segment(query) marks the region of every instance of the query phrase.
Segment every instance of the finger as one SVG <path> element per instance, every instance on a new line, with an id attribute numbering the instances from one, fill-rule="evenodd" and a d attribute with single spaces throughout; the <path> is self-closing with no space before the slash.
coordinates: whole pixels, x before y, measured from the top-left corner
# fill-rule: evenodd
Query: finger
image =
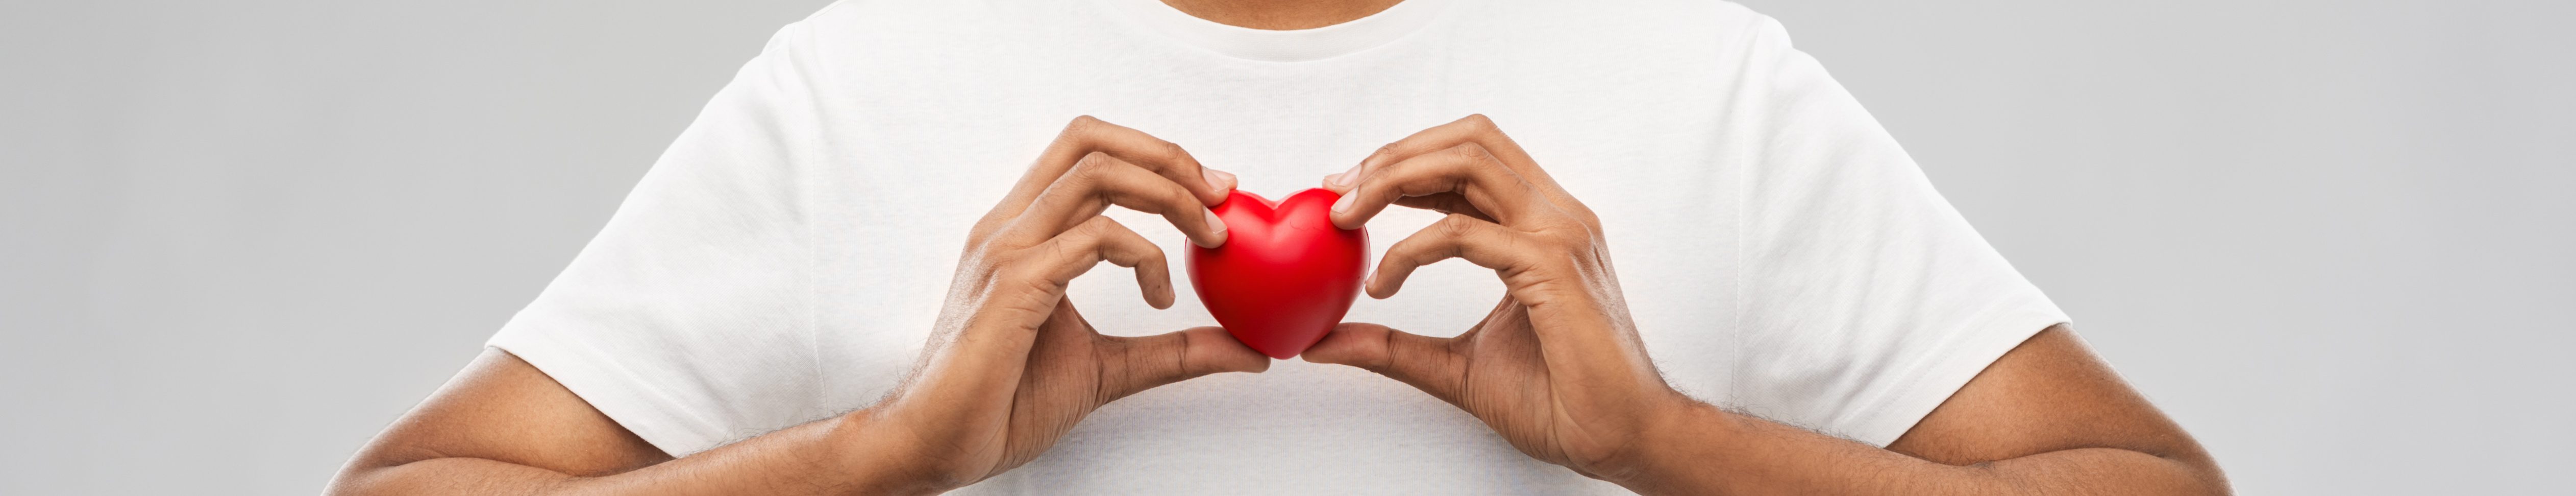
<path id="1" fill-rule="evenodd" d="M 1226 233 L 1226 227 L 1209 209 L 1178 184 L 1112 156 L 1096 153 L 1088 156 L 1039 196 L 1029 209 L 1005 229 L 1014 238 L 1029 242 L 1047 238 L 1097 216 L 1112 205 L 1160 215 L 1202 247 L 1222 246 Z"/>
<path id="2" fill-rule="evenodd" d="M 1461 214 L 1452 214 L 1392 245 L 1381 258 L 1377 269 L 1363 286 L 1371 297 L 1383 299 L 1392 296 L 1415 269 L 1450 258 L 1460 258 L 1501 273 L 1508 283 L 1512 276 L 1529 268 L 1538 262 L 1539 256 L 1516 238 L 1523 235 L 1500 225 Z"/>
<path id="3" fill-rule="evenodd" d="M 1104 403 L 1155 387 L 1219 372 L 1263 372 L 1270 366 L 1270 358 L 1230 337 L 1220 327 L 1199 327 L 1182 331 L 1143 337 L 1119 337 L 1103 336 L 1102 389 Z"/>
<path id="4" fill-rule="evenodd" d="M 1342 323 L 1301 355 L 1305 361 L 1353 366 L 1379 374 L 1413 386 L 1444 401 L 1456 404 L 1465 365 L 1464 357 L 1452 347 L 1453 339 L 1415 335 L 1370 323 Z"/>
<path id="5" fill-rule="evenodd" d="M 1492 217 L 1478 210 L 1461 195 L 1452 191 L 1427 195 L 1401 197 L 1395 201 L 1394 205 L 1434 211 L 1443 214 L 1464 214 L 1484 220 L 1493 221 Z M 1356 177 L 1357 166 L 1353 171 L 1328 175 L 1324 180 L 1326 188 L 1339 193 L 1348 191 L 1347 185 L 1339 185 L 1338 190 L 1335 183 L 1345 177 Z"/>
<path id="6" fill-rule="evenodd" d="M 1103 261 L 1123 267 L 1134 268 L 1138 284 L 1147 302 L 1156 309 L 1169 308 L 1175 297 L 1165 254 L 1158 246 L 1108 217 L 1094 216 L 1089 220 L 1043 243 L 1026 249 L 1026 262 L 1015 276 L 1030 278 L 1060 288 Z"/>
<path id="7" fill-rule="evenodd" d="M 1461 195 L 1456 193 L 1437 193 L 1431 195 L 1402 197 L 1393 203 L 1398 206 L 1435 211 L 1441 214 L 1460 214 L 1491 222 L 1495 219 L 1478 210 Z"/>
<path id="8" fill-rule="evenodd" d="M 1077 161 L 1092 153 L 1105 153 L 1159 174 L 1182 186 L 1208 206 L 1222 203 L 1237 182 L 1232 174 L 1204 167 L 1189 153 L 1177 145 L 1137 130 L 1084 115 L 1070 121 L 1015 187 L 1012 196 L 1018 205 L 1025 206 L 1058 177 L 1069 171 Z"/>
<path id="9" fill-rule="evenodd" d="M 1466 143 L 1435 153 L 1419 155 L 1366 172 L 1332 207 L 1331 217 L 1338 228 L 1355 229 L 1400 198 L 1456 193 L 1476 210 L 1503 223 L 1510 223 L 1528 209 L 1533 189 L 1478 145 Z"/>
<path id="10" fill-rule="evenodd" d="M 1338 182 L 1328 180 L 1325 188 L 1344 193 L 1350 184 L 1378 166 L 1436 152 L 1465 143 L 1475 143 L 1496 157 L 1500 163 L 1537 188 L 1557 207 L 1590 217 L 1589 209 L 1572 198 L 1537 162 L 1527 151 L 1505 133 L 1493 120 L 1482 114 L 1474 114 L 1449 123 L 1425 129 L 1379 148 L 1349 172 L 1338 175 Z"/>
<path id="11" fill-rule="evenodd" d="M 1487 149 L 1515 172 L 1542 186 L 1554 187 L 1555 183 L 1525 150 L 1501 130 L 1493 120 L 1482 114 L 1472 114 L 1455 121 L 1425 129 L 1381 147 L 1360 163 L 1363 171 L 1374 163 L 1390 163 L 1422 154 L 1434 152 L 1463 143 L 1475 143 Z"/>

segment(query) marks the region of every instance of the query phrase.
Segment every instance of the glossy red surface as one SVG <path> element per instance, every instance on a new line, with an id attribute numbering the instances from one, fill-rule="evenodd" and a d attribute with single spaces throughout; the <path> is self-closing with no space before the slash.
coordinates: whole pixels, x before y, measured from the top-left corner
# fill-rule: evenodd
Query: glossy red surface
<path id="1" fill-rule="evenodd" d="M 1212 209 L 1228 226 L 1228 241 L 1215 249 L 1191 247 L 1186 265 L 1193 288 L 1212 315 L 1234 337 L 1258 351 L 1278 359 L 1292 358 L 1312 345 L 1337 325 L 1357 297 L 1364 274 L 1367 242 L 1365 230 L 1342 230 L 1332 225 L 1327 213 L 1339 195 L 1324 189 L 1308 189 L 1275 203 L 1251 193 L 1234 190 L 1228 200 Z"/>

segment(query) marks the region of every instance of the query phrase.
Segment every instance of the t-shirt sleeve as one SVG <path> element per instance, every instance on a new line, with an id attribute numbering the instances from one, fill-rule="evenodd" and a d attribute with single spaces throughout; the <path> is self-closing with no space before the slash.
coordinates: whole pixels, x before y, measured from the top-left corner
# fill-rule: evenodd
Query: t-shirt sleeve
<path id="1" fill-rule="evenodd" d="M 531 363 L 621 425 L 673 456 L 683 456 L 829 414 L 815 411 L 818 382 L 812 332 L 808 196 L 799 186 L 821 152 L 815 88 L 822 84 L 808 68 L 805 29 L 800 23 L 783 28 L 711 101 L 643 177 L 602 230 L 532 303 L 515 315 L 488 343 Z"/>
<path id="2" fill-rule="evenodd" d="M 1742 192 L 1740 344 L 1732 403 L 1757 415 L 1880 446 L 1893 442 L 1992 362 L 2040 330 L 2068 320 L 2062 312 L 2000 256 L 1935 189 L 1893 138 L 1811 57 L 1791 47 L 1787 33 L 1774 21 L 1763 17 L 1750 32 L 1735 120 L 1745 163 Z"/>

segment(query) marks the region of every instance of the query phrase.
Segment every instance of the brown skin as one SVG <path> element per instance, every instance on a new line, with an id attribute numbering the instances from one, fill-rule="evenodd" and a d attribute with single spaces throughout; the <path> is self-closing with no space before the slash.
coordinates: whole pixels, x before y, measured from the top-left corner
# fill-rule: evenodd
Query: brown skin
<path id="1" fill-rule="evenodd" d="M 1265 371 L 1270 359 L 1208 326 L 1138 339 L 1100 335 L 1063 299 L 1067 282 L 1103 261 L 1135 269 L 1148 304 L 1167 308 L 1174 298 L 1166 257 L 1157 246 L 1101 214 L 1112 205 L 1163 215 L 1202 247 L 1223 244 L 1226 231 L 1206 207 L 1222 200 L 1233 186 L 1232 175 L 1203 168 L 1180 147 L 1124 127 L 1081 116 L 1069 124 L 1006 198 L 974 226 L 950 294 L 918 368 L 893 393 L 876 405 L 679 459 L 670 459 L 528 364 L 498 350 L 488 351 L 456 379 L 365 447 L 329 488 L 332 494 L 605 494 L 628 495 L 764 494 L 791 495 L 937 493 L 983 480 L 1036 458 L 1092 410 L 1113 400 L 1156 386 L 1217 372 Z"/>
<path id="2" fill-rule="evenodd" d="M 1393 247 L 1367 286 L 1373 297 L 1392 295 L 1413 268 L 1449 257 L 1495 268 L 1511 290 L 1484 322 L 1454 338 L 1423 337 L 1364 323 L 1346 323 L 1306 355 L 1307 360 L 1358 366 L 1406 382 L 1468 411 L 1529 455 L 1650 494 L 2228 494 L 2227 484 L 2208 454 L 2061 327 L 2043 330 L 1993 364 L 1885 450 L 1725 411 L 1674 392 L 1655 372 L 1624 309 L 1596 217 L 1562 190 L 1488 119 L 1474 116 L 1393 143 L 1327 187 L 1356 195 L 1336 221 L 1354 227 L 1391 204 L 1457 214 Z M 1125 128 L 1081 117 L 1039 158 L 1009 196 L 975 225 L 932 341 L 911 379 L 877 405 L 676 459 L 647 444 L 534 367 L 503 351 L 487 350 L 453 380 L 362 449 L 327 489 L 333 495 L 473 495 L 932 494 L 988 478 L 1035 458 L 1094 408 L 1137 391 L 1210 373 L 1266 370 L 1267 359 L 1209 327 L 1135 339 L 1099 335 L 1062 296 L 1065 282 L 1102 261 L 1136 268 L 1147 302 L 1162 308 L 1173 299 L 1164 254 L 1099 213 L 1111 204 L 1162 214 L 1199 244 L 1223 243 L 1223 230 L 1202 220 L 1233 184 L 1231 175 L 1202 168 L 1176 146 Z M 1211 21 L 1262 29 L 1303 29 L 1338 24 L 1386 9 L 1398 0 L 1165 0 L 1177 9 Z"/>
<path id="3" fill-rule="evenodd" d="M 1165 4 L 1198 18 L 1233 26 L 1271 30 L 1292 30 L 1318 28 L 1355 20 L 1384 10 L 1397 4 L 1401 0 L 1164 0 Z"/>
<path id="4" fill-rule="evenodd" d="M 1417 266 L 1457 257 L 1495 270 L 1510 290 L 1485 321 L 1453 338 L 1424 337 L 1365 323 L 1346 323 L 1303 356 L 1310 361 L 1358 366 L 1406 383 L 1473 413 L 1525 454 L 1648 494 L 2228 494 L 2225 478 L 2197 443 L 2121 380 L 2064 327 L 2045 329 L 1994 363 L 1889 447 L 1881 449 L 1722 410 L 1675 392 L 1657 375 L 1625 311 L 1597 221 L 1487 118 L 1472 116 L 1389 144 L 1352 171 L 1326 180 L 1350 201 L 1336 207 L 1335 222 L 1354 227 L 1391 205 L 1439 210 L 1452 216 L 1392 246 L 1365 287 L 1373 297 L 1390 297 Z M 1155 386 L 1213 372 L 1263 370 L 1268 360 L 1209 327 L 1138 339 L 1100 336 L 1062 299 L 1064 283 L 1101 260 L 1136 267 L 1149 304 L 1166 307 L 1173 297 L 1161 252 L 1098 214 L 1111 203 L 1163 214 L 1202 245 L 1223 242 L 1201 206 L 1231 188 L 1230 176 L 1198 167 L 1177 147 L 1129 129 L 1077 118 L 1005 201 L 978 223 L 933 343 L 914 378 L 879 405 L 675 460 L 635 436 L 539 371 L 505 352 L 493 349 L 363 450 L 332 485 L 333 494 L 722 494 L 930 494 L 982 480 L 1032 459 L 1100 404 Z"/>
<path id="5" fill-rule="evenodd" d="M 2213 461 L 2188 435 L 2127 386 L 2062 327 L 2047 328 L 2001 358 L 1885 450 L 1726 411 L 1678 393 L 1659 376 L 1629 318 L 1597 216 L 1565 191 L 1490 119 L 1476 115 L 1420 132 L 1382 148 L 1348 172 L 1327 177 L 1326 186 L 1346 194 L 1333 208 L 1335 224 L 1354 228 L 1390 206 L 1432 209 L 1449 217 L 1391 246 L 1365 287 L 1372 297 L 1387 298 L 1421 265 L 1456 257 L 1494 270 L 1507 287 L 1506 297 L 1481 323 L 1451 339 L 1419 336 L 1365 323 L 1345 323 L 1302 356 L 1309 361 L 1357 366 L 1409 384 L 1473 414 L 1525 454 L 1647 494 L 2080 494 L 2173 495 L 2228 494 L 2229 488 Z"/>

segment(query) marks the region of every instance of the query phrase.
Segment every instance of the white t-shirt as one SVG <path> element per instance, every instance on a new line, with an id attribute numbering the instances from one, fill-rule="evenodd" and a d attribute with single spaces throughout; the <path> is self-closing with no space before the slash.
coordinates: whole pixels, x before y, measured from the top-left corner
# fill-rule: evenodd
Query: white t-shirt
<path id="1" fill-rule="evenodd" d="M 869 405 L 897 382 L 925 344 L 968 230 L 1071 117 L 1089 114 L 1178 143 L 1207 165 L 1236 173 L 1244 189 L 1278 198 L 1346 169 L 1383 144 L 1475 112 L 1491 116 L 1602 220 L 1638 332 L 1668 381 L 1696 398 L 1878 446 L 1894 440 L 2002 353 L 2065 316 L 1977 235 L 1874 119 L 1772 20 L 1729 2 L 1668 0 L 1600 1 L 1409 0 L 1370 17 L 1320 29 L 1264 32 L 1198 20 L 1152 0 L 1002 1 L 846 1 L 782 29 L 653 166 L 601 233 L 544 292 L 490 341 L 541 369 L 631 431 L 679 456 Z M 1220 374 L 1150 390 L 1100 408 L 1040 459 L 964 491 L 973 494 L 1588 494 L 1620 489 L 1523 456 L 1467 414 L 1407 386 L 1357 369 L 1287 360 L 1260 374 Z M 1456 260 L 1425 268 L 1392 300 L 1362 299 L 1346 318 L 1442 337 L 1464 331 L 1504 294 L 1492 272 Z M 1126 270 L 1105 265 L 1074 282 L 1069 295 L 1104 334 L 1147 335 L 1214 323 L 1185 286 L 1171 310 L 1145 306 Z M 1398 207 L 1372 222 L 1373 253 L 1439 217 Z M 1117 210 L 1110 215 L 1180 255 L 1186 239 L 1158 217 Z"/>

